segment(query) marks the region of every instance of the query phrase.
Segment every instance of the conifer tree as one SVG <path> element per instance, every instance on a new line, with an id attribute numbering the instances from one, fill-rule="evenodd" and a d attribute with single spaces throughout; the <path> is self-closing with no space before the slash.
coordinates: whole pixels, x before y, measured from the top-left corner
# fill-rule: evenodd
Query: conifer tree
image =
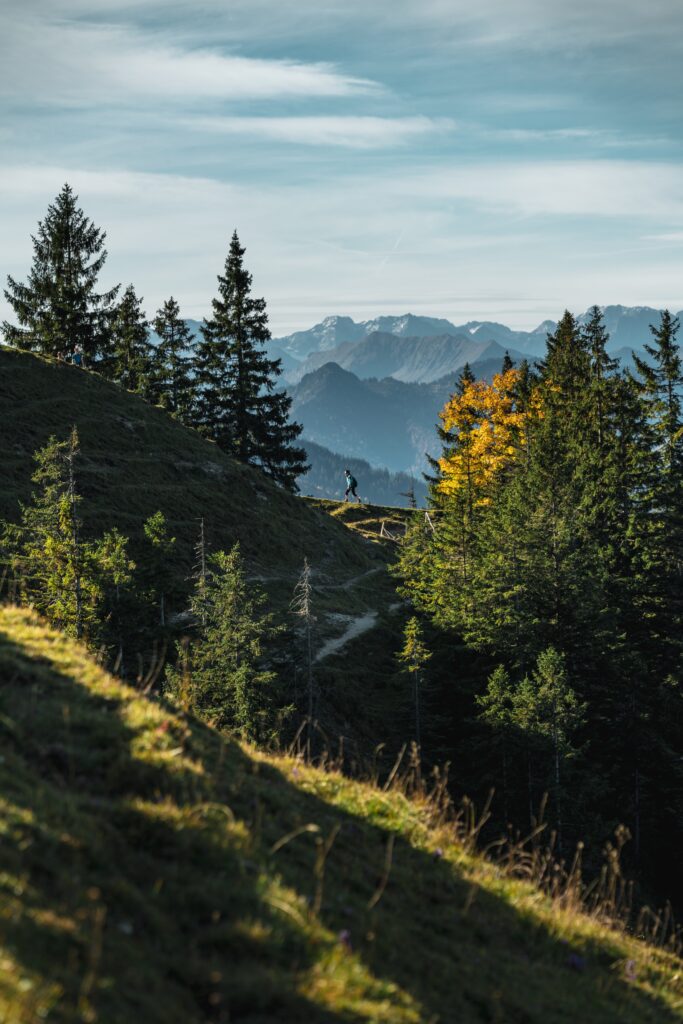
<path id="1" fill-rule="evenodd" d="M 142 300 L 136 295 L 134 287 L 131 283 L 126 289 L 121 301 L 116 308 L 112 321 L 110 350 L 99 366 L 102 372 L 125 388 L 152 400 L 154 399 L 154 383 L 152 379 L 152 362 L 153 348 L 149 339 L 149 325 L 142 308 Z"/>
<path id="2" fill-rule="evenodd" d="M 251 297 L 252 276 L 243 265 L 244 250 L 235 231 L 232 238 L 223 274 L 218 277 L 218 295 L 213 301 L 213 315 L 204 321 L 201 329 L 202 339 L 197 346 L 195 366 L 198 386 L 197 419 L 199 429 L 240 461 L 258 466 L 278 483 L 291 490 L 297 490 L 296 478 L 306 471 L 305 451 L 293 445 L 303 428 L 288 420 L 291 400 L 284 391 L 276 390 L 277 379 L 281 371 L 280 360 L 270 360 L 263 348 L 270 338 L 264 300 Z"/>
<path id="3" fill-rule="evenodd" d="M 683 436 L 681 432 L 681 390 L 683 386 L 683 365 L 676 337 L 679 329 L 679 321 L 666 309 L 661 315 L 660 325 L 649 326 L 655 344 L 645 344 L 645 349 L 651 359 L 651 363 L 634 355 L 636 367 L 641 380 L 644 397 L 663 443 L 663 463 L 667 472 L 680 471 L 683 457 Z"/>
<path id="4" fill-rule="evenodd" d="M 583 327 L 583 338 L 590 357 L 590 373 L 593 397 L 591 423 L 596 432 L 598 449 L 602 452 L 606 441 L 607 423 L 610 401 L 609 391 L 619 362 L 609 356 L 606 347 L 610 336 L 605 327 L 603 314 L 599 307 L 594 305 L 589 311 L 589 318 Z"/>
<path id="5" fill-rule="evenodd" d="M 153 327 L 160 340 L 155 349 L 154 357 L 156 385 L 160 403 L 171 413 L 185 423 L 191 422 L 194 409 L 195 385 L 192 373 L 194 339 L 186 323 L 180 316 L 180 307 L 172 295 L 158 311 L 153 322 Z"/>
<path id="6" fill-rule="evenodd" d="M 219 552 L 209 557 L 209 572 L 193 595 L 191 607 L 198 625 L 197 637 L 189 644 L 186 667 L 167 669 L 167 690 L 176 698 L 183 693 L 185 671 L 189 677 L 191 709 L 219 727 L 233 727 L 245 738 L 265 738 L 268 732 L 269 715 L 273 707 L 275 674 L 265 666 L 266 649 L 279 631 L 271 614 L 262 612 L 266 597 L 256 588 L 249 588 L 238 544 L 229 553 Z M 181 662 L 186 653 L 180 648 L 179 654 Z"/>
<path id="7" fill-rule="evenodd" d="M 5 296 L 17 318 L 18 326 L 5 321 L 2 328 L 6 342 L 21 348 L 68 358 L 80 349 L 86 361 L 92 361 L 108 349 L 109 326 L 119 286 L 101 293 L 97 291 L 98 278 L 106 260 L 105 233 L 94 225 L 78 206 L 78 198 L 69 185 L 65 184 L 33 236 L 33 261 L 26 284 L 8 275 Z"/>
<path id="8" fill-rule="evenodd" d="M 303 629 L 305 644 L 305 653 L 307 688 L 307 713 L 309 738 L 311 733 L 313 719 L 315 691 L 313 668 L 313 651 L 312 647 L 313 631 L 316 619 L 313 610 L 313 591 L 311 581 L 311 569 L 307 558 L 305 558 L 302 572 L 295 587 L 294 594 L 290 608 L 300 621 Z"/>
<path id="9" fill-rule="evenodd" d="M 425 665 L 432 656 L 424 641 L 422 628 L 417 617 L 412 616 L 406 624 L 404 631 L 404 644 L 398 655 L 398 659 L 411 679 L 413 692 L 415 739 L 418 748 L 421 748 L 421 705 Z"/>
<path id="10" fill-rule="evenodd" d="M 683 420 L 682 415 L 683 365 L 676 337 L 679 329 L 678 320 L 665 310 L 658 325 L 650 327 L 654 342 L 645 346 L 651 362 L 635 357 L 645 415 L 652 432 L 651 447 L 655 457 L 650 461 L 650 473 L 646 483 L 649 528 L 644 543 L 650 565 L 651 584 L 646 612 L 652 624 L 656 643 L 651 650 L 652 658 L 657 661 L 661 678 L 669 672 L 679 670 L 681 651 L 681 632 L 683 628 Z"/>
<path id="11" fill-rule="evenodd" d="M 111 531 L 95 542 L 83 540 L 79 509 L 82 499 L 78 491 L 77 472 L 79 445 L 77 431 L 74 427 L 68 440 L 60 442 L 54 437 L 34 455 L 38 466 L 32 478 L 37 487 L 32 505 L 21 505 L 21 524 L 9 533 L 14 537 L 13 554 L 14 569 L 23 582 L 23 598 L 59 628 L 73 636 L 94 643 L 101 638 L 104 624 L 102 610 L 109 588 L 127 583 L 134 565 L 127 556 L 127 540 L 116 531 Z"/>
<path id="12" fill-rule="evenodd" d="M 508 774 L 509 748 L 515 725 L 513 687 L 509 674 L 503 665 L 499 665 L 488 678 L 486 692 L 476 697 L 476 703 L 480 709 L 479 718 L 490 726 L 498 736 L 500 741 L 502 768 L 502 787 L 503 807 L 505 822 L 508 823 Z"/>
<path id="13" fill-rule="evenodd" d="M 167 627 L 167 599 L 173 583 L 172 557 L 177 539 L 170 535 L 166 518 L 161 511 L 157 511 L 144 522 L 143 530 L 147 546 L 144 567 L 145 581 L 147 585 L 147 599 L 155 605 L 157 623 L 163 630 Z"/>
<path id="14" fill-rule="evenodd" d="M 508 351 L 506 349 L 502 363 L 501 369 L 501 373 L 504 374 L 513 369 L 515 364 L 510 356 Z"/>
<path id="15" fill-rule="evenodd" d="M 553 776 L 558 839 L 558 846 L 561 852 L 563 831 L 562 800 L 562 766 L 573 750 L 571 739 L 584 719 L 586 705 L 581 703 L 569 684 L 564 657 L 552 645 L 539 654 L 536 667 L 530 680 L 517 694 L 514 703 L 513 717 L 540 737 L 547 737 L 551 743 L 553 760 Z"/>

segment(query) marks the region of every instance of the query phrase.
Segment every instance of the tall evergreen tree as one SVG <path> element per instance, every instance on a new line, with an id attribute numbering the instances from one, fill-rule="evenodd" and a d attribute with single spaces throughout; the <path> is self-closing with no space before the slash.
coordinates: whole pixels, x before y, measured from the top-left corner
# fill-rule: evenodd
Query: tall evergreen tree
<path id="1" fill-rule="evenodd" d="M 567 757 L 573 752 L 572 736 L 583 722 L 586 706 L 579 701 L 569 682 L 563 655 L 551 646 L 540 653 L 533 674 L 517 692 L 514 702 L 516 706 L 513 714 L 517 721 L 528 723 L 532 731 L 540 738 L 545 738 L 550 742 L 552 754 L 552 773 L 559 849 L 562 850 L 563 825 L 562 800 L 563 789 L 562 770 Z"/>
<path id="2" fill-rule="evenodd" d="M 157 511 L 144 522 L 143 529 L 146 545 L 144 562 L 141 568 L 146 590 L 146 602 L 154 606 L 156 623 L 163 631 L 167 625 L 168 607 L 168 598 L 173 586 L 174 576 L 172 559 L 177 539 L 170 535 L 166 518 L 161 511 Z"/>
<path id="3" fill-rule="evenodd" d="M 167 690 L 174 698 L 187 698 L 191 709 L 220 727 L 233 727 L 246 738 L 265 737 L 268 732 L 269 714 L 273 707 L 275 674 L 265 666 L 266 648 L 278 631 L 270 614 L 262 612 L 266 597 L 257 589 L 249 588 L 238 544 L 229 553 L 219 552 L 209 557 L 210 572 L 196 587 L 191 606 L 198 628 L 198 636 L 191 641 L 187 653 L 181 645 L 179 652 L 180 667 L 167 669 Z"/>
<path id="4" fill-rule="evenodd" d="M 499 739 L 501 756 L 503 813 L 506 824 L 509 820 L 508 804 L 510 748 L 514 734 L 514 690 L 509 674 L 503 665 L 499 665 L 488 678 L 486 692 L 477 696 L 475 700 L 480 710 L 478 717 L 492 729 Z"/>
<path id="5" fill-rule="evenodd" d="M 155 349 L 154 355 L 155 377 L 160 403 L 170 412 L 187 424 L 191 421 L 194 407 L 195 389 L 194 379 L 192 373 L 194 339 L 185 321 L 181 318 L 179 303 L 171 296 L 158 311 L 153 322 L 153 327 L 160 340 Z"/>
<path id="6" fill-rule="evenodd" d="M 596 431 L 598 448 L 602 451 L 606 438 L 608 409 L 609 405 L 609 389 L 619 362 L 609 356 L 606 347 L 610 336 L 605 327 L 603 314 L 599 307 L 594 305 L 589 311 L 589 318 L 583 327 L 584 344 L 589 354 L 592 391 L 594 400 L 593 405 L 592 425 Z"/>
<path id="7" fill-rule="evenodd" d="M 97 282 L 106 260 L 105 233 L 94 225 L 78 206 L 78 198 L 69 185 L 65 184 L 33 236 L 33 262 L 26 284 L 8 275 L 5 296 L 18 319 L 18 327 L 6 321 L 2 324 L 5 341 L 18 347 L 68 358 L 79 349 L 89 362 L 107 350 L 109 325 L 119 286 L 101 293 L 97 291 Z"/>
<path id="8" fill-rule="evenodd" d="M 33 476 L 37 488 L 31 505 L 22 505 L 20 525 L 7 528 L 14 569 L 22 584 L 21 589 L 24 599 L 59 628 L 76 637 L 94 643 L 103 638 L 103 606 L 109 589 L 127 583 L 134 565 L 128 558 L 126 548 L 127 540 L 116 531 L 109 532 L 98 541 L 84 540 L 79 508 L 82 499 L 78 491 L 77 465 L 79 446 L 77 431 L 74 427 L 68 440 L 59 442 L 54 436 L 35 456 L 37 468 Z"/>
<path id="9" fill-rule="evenodd" d="M 653 624 L 659 645 L 652 653 L 660 665 L 660 678 L 668 672 L 680 670 L 681 646 L 681 631 L 683 627 L 683 420 L 682 415 L 683 365 L 676 337 L 679 329 L 678 320 L 665 310 L 658 325 L 650 327 L 655 342 L 645 346 L 651 362 L 636 357 L 635 361 L 640 380 L 641 396 L 646 417 L 652 431 L 652 446 L 654 457 L 650 464 L 650 474 L 647 484 L 649 531 L 644 543 L 650 565 L 651 579 L 649 608 L 645 611 Z"/>
<path id="10" fill-rule="evenodd" d="M 297 490 L 296 478 L 306 471 L 305 451 L 293 445 L 303 428 L 288 420 L 291 400 L 284 391 L 276 390 L 277 379 L 281 371 L 280 360 L 270 360 L 263 348 L 271 336 L 268 328 L 265 301 L 251 297 L 252 275 L 245 269 L 243 259 L 245 251 L 234 231 L 223 275 L 218 276 L 218 295 L 213 301 L 213 315 L 204 321 L 201 329 L 202 339 L 197 346 L 196 365 L 198 388 L 197 419 L 200 430 L 241 461 L 259 466 L 278 483 L 291 490 Z"/>
<path id="11" fill-rule="evenodd" d="M 152 377 L 152 360 L 153 348 L 149 339 L 149 325 L 142 307 L 142 300 L 136 294 L 134 287 L 131 283 L 126 289 L 122 298 L 115 311 L 112 320 L 110 349 L 100 364 L 102 372 L 125 388 L 149 399 L 154 399 L 154 383 Z"/>
<path id="12" fill-rule="evenodd" d="M 400 663 L 408 674 L 412 684 L 412 698 L 414 713 L 414 719 L 415 741 L 419 749 L 422 745 L 421 730 L 422 715 L 421 710 L 424 672 L 426 664 L 432 655 L 424 641 L 422 628 L 417 617 L 412 616 L 406 624 L 403 635 L 404 644 L 397 656 Z"/>

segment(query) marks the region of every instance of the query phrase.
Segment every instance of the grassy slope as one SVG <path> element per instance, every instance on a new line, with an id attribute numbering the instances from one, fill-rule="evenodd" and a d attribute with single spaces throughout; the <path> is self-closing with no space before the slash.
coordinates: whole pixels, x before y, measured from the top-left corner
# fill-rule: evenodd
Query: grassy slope
<path id="1" fill-rule="evenodd" d="M 85 499 L 81 509 L 87 531 L 95 535 L 115 525 L 131 539 L 134 558 L 144 519 L 161 508 L 177 540 L 176 570 L 177 592 L 169 602 L 171 612 L 184 609 L 199 527 L 198 518 L 204 516 L 209 548 L 225 548 L 239 540 L 252 572 L 269 592 L 272 604 L 286 619 L 294 585 L 306 556 L 312 564 L 318 645 L 343 632 L 347 622 L 338 616 L 361 616 L 370 610 L 378 612 L 377 627 L 316 668 L 321 697 L 319 715 L 333 733 L 355 734 L 366 748 L 387 737 L 386 721 L 393 722 L 396 700 L 388 679 L 397 671 L 393 655 L 398 646 L 402 618 L 392 582 L 384 570 L 393 545 L 377 541 L 377 529 L 348 531 L 342 518 L 330 515 L 340 504 L 297 499 L 271 484 L 262 474 L 231 459 L 211 443 L 156 408 L 94 374 L 57 361 L 0 346 L 0 469 L 4 486 L 0 489 L 0 519 L 17 520 L 20 501 L 30 501 L 33 452 L 54 434 L 63 439 L 75 423 L 79 430 L 81 453 L 78 484 Z M 354 713 L 361 698 L 366 709 L 361 721 Z M 348 663 L 356 665 L 354 681 L 349 683 Z"/>
<path id="2" fill-rule="evenodd" d="M 201 515 L 205 518 L 208 541 L 214 547 L 226 547 L 238 539 L 256 571 L 260 566 L 266 576 L 298 572 L 306 554 L 322 573 L 336 579 L 351 576 L 370 566 L 374 552 L 358 543 L 325 515 L 272 485 L 264 476 L 226 456 L 216 446 L 128 392 L 94 374 L 64 363 L 0 346 L 0 430 L 3 440 L 0 456 L 4 483 L 0 493 L 0 518 L 16 519 L 19 501 L 31 498 L 32 453 L 54 434 L 63 439 L 75 423 L 79 432 L 82 456 L 77 480 L 84 499 L 82 510 L 87 529 L 96 534 L 115 525 L 134 540 L 140 534 L 142 521 L 159 508 L 167 515 L 178 541 L 179 574 L 191 570 Z"/>
<path id="3" fill-rule="evenodd" d="M 387 1022 L 539 1024 L 597 1022 L 664 1024 L 682 1019 L 683 997 L 680 962 L 576 915 L 556 911 L 545 898 L 450 843 L 444 831 L 430 830 L 424 805 L 236 744 L 164 705 L 141 698 L 98 668 L 78 646 L 45 628 L 30 612 L 0 608 L 0 1021 L 23 1024 L 39 1020 L 192 1024 L 196 1022 Z M 390 835 L 396 839 L 387 887 L 374 909 L 367 909 L 380 878 Z M 340 826 L 323 870 L 316 873 L 316 841 Z M 274 845 L 305 825 L 309 828 L 274 851 Z"/>

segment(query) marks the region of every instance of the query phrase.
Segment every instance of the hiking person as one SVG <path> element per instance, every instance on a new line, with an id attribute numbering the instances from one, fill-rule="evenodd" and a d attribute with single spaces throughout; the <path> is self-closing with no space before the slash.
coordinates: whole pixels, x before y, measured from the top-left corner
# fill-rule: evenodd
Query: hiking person
<path id="1" fill-rule="evenodd" d="M 348 468 L 345 471 L 346 487 L 344 501 L 348 501 L 350 493 L 361 504 L 361 499 L 356 492 L 357 485 L 358 487 L 357 481 Z"/>

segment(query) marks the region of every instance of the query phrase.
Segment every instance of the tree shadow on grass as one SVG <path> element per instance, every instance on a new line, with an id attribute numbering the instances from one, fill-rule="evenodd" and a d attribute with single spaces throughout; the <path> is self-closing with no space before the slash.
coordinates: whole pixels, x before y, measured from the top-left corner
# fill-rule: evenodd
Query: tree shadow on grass
<path id="1" fill-rule="evenodd" d="M 552 937 L 538 920 L 464 878 L 454 866 L 409 844 L 406 832 L 396 837 L 385 891 L 380 886 L 395 822 L 380 823 L 387 809 L 381 794 L 367 796 L 364 814 L 338 808 L 204 726 L 159 703 L 127 700 L 130 693 L 115 685 L 94 691 L 0 635 L 0 721 L 5 757 L 0 769 L 6 836 L 0 848 L 0 880 L 8 912 L 0 915 L 5 946 L 23 977 L 37 980 L 15 1019 L 30 1021 L 29 1006 L 52 1005 L 46 1020 L 122 1022 L 318 1022 L 402 1021 L 479 1022 L 665 1022 L 679 1019 L 659 1000 L 626 981 L 612 966 L 621 951 L 588 941 L 579 949 Z M 0 971 L 0 995 L 14 980 Z M 323 863 L 320 842 L 331 841 Z M 329 777 L 331 802 L 338 780 Z"/>

